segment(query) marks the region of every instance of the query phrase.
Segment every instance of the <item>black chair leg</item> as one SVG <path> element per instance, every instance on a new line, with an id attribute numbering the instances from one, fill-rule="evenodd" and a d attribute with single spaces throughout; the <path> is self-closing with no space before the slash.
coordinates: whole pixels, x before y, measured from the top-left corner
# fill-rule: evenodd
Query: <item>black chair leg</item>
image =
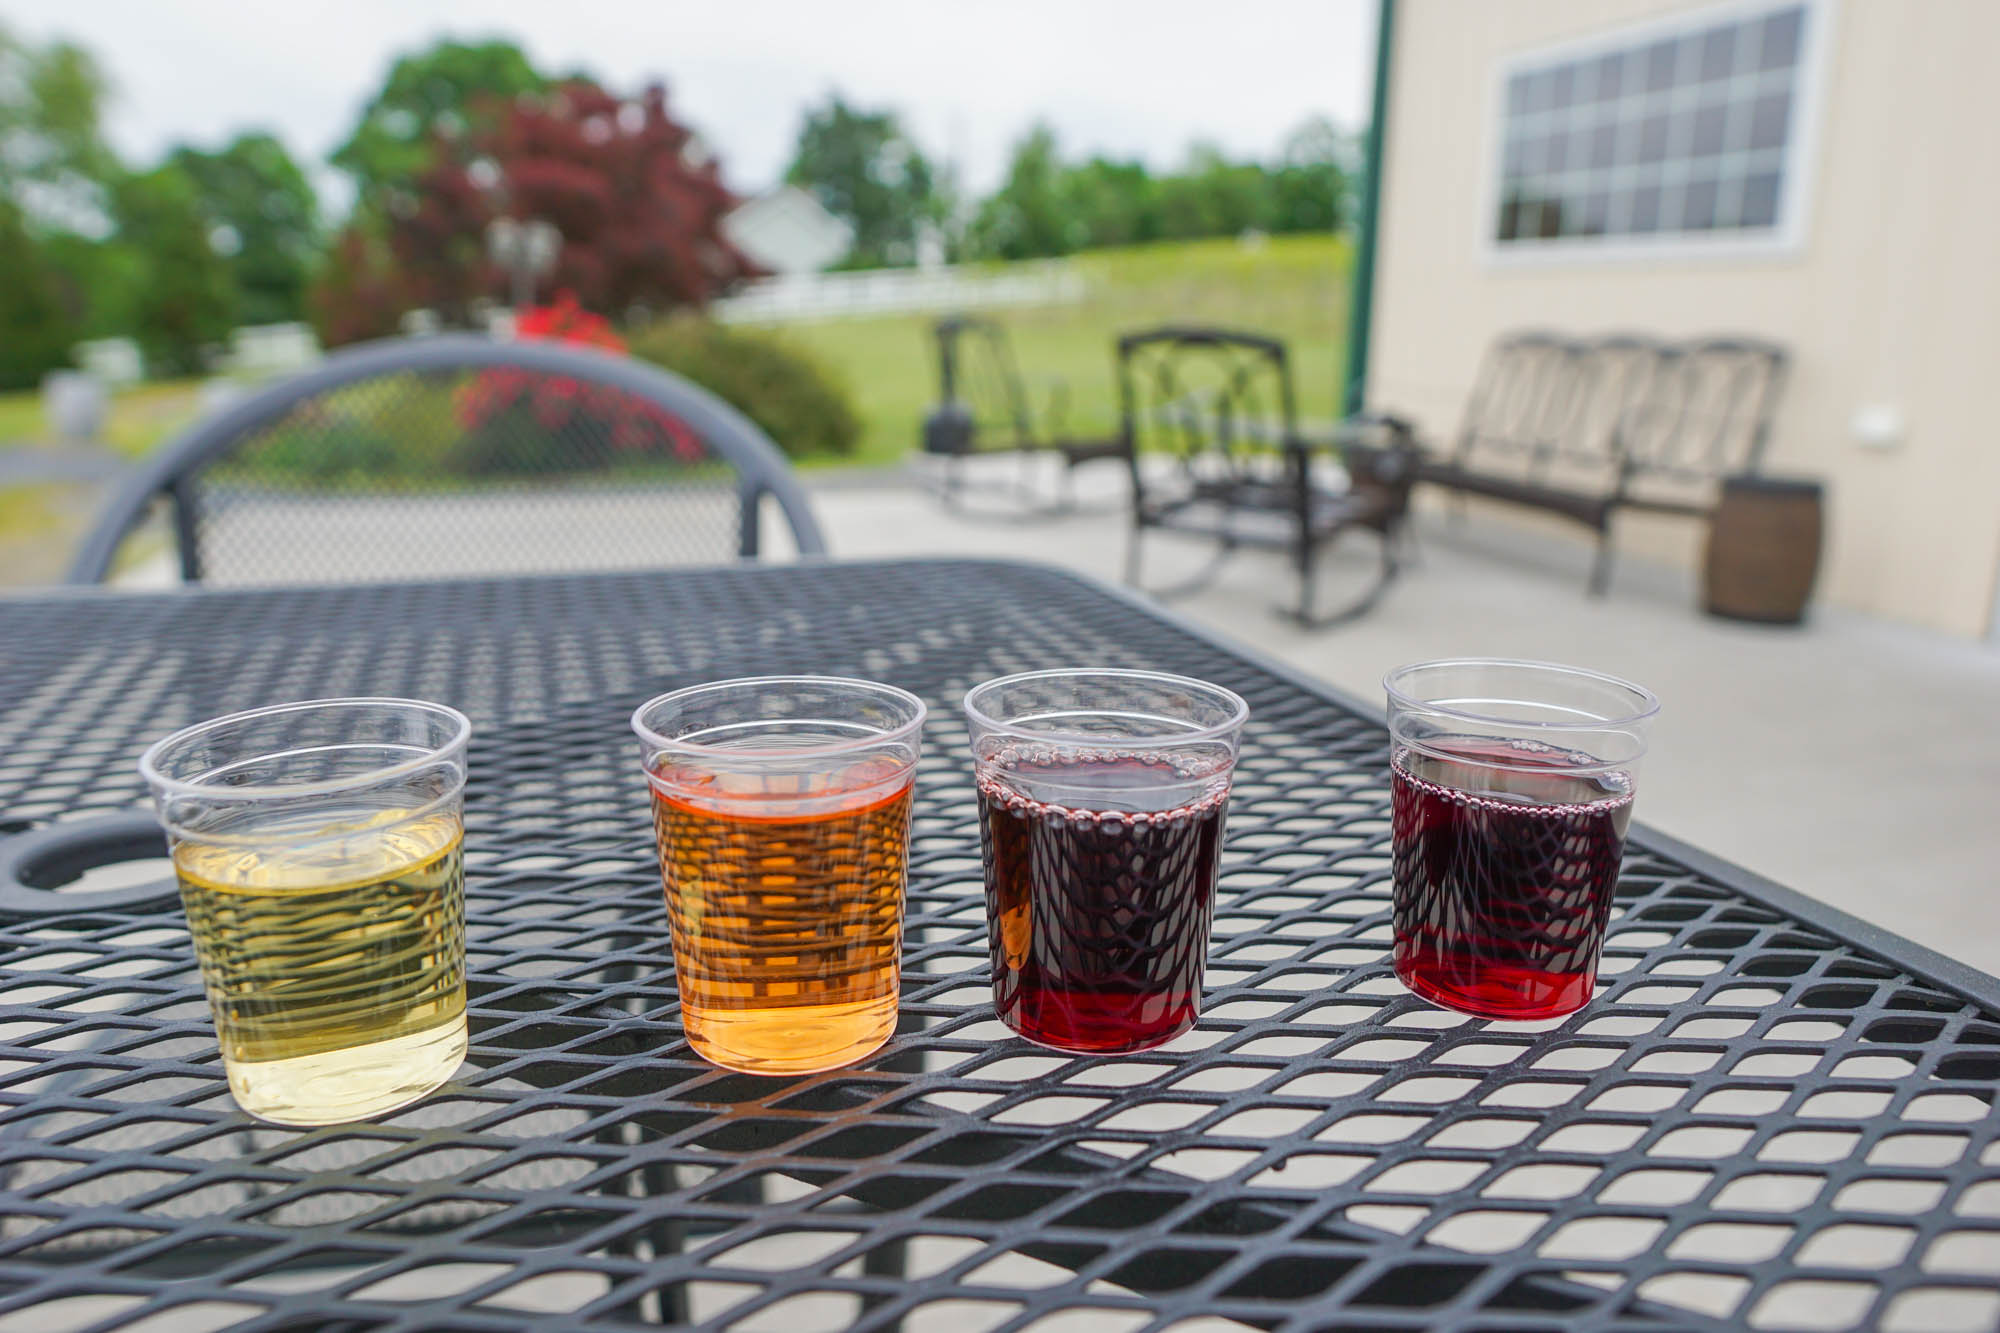
<path id="1" fill-rule="evenodd" d="M 1600 530 L 1598 543 L 1589 580 L 1588 592 L 1591 597 L 1602 597 L 1607 593 L 1610 584 L 1614 554 L 1610 529 L 1606 526 Z"/>
<path id="2" fill-rule="evenodd" d="M 1360 597 L 1337 610 L 1323 614 L 1315 614 L 1308 599 L 1311 585 L 1302 579 L 1300 605 L 1296 612 L 1281 610 L 1281 614 L 1308 629 L 1316 630 L 1330 628 L 1358 618 L 1372 610 L 1379 603 L 1401 568 L 1396 549 L 1396 538 L 1393 532 L 1385 533 L 1378 532 L 1379 543 L 1380 569 L 1375 581 Z M 1324 544 L 1329 545 L 1339 536 L 1335 535 Z"/>

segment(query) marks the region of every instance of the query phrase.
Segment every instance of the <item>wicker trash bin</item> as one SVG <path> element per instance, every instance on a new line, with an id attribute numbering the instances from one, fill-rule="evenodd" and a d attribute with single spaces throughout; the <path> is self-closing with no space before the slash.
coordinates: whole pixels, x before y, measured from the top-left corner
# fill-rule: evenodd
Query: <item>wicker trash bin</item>
<path id="1" fill-rule="evenodd" d="M 1704 606 L 1709 613 L 1723 617 L 1768 623 L 1796 623 L 1803 618 L 1819 564 L 1823 525 L 1824 487 L 1817 481 L 1744 475 L 1726 479 L 1710 527 L 1704 573 Z"/>

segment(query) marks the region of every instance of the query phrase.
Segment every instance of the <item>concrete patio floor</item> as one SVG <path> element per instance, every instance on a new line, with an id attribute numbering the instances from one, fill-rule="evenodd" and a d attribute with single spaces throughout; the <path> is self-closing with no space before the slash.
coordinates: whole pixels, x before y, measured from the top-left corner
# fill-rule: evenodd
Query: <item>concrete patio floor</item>
<path id="1" fill-rule="evenodd" d="M 1406 662 L 1454 654 L 1549 659 L 1598 668 L 1647 684 L 1664 704 L 1639 789 L 1638 819 L 1987 972 L 2000 972 L 2000 656 L 1990 648 L 1823 607 L 1798 629 L 1725 622 L 1699 613 L 1691 575 L 1624 558 L 1609 597 L 1585 596 L 1586 546 L 1495 518 L 1422 513 L 1417 522 L 1421 555 L 1373 612 L 1345 626 L 1309 632 L 1276 616 L 1272 606 L 1292 595 L 1291 575 L 1277 553 L 1240 553 L 1206 589 L 1169 604 L 1204 625 L 1373 702 L 1384 671 Z M 1017 522 L 952 515 L 917 486 L 878 479 L 867 485 L 842 480 L 815 486 L 814 501 L 834 555 L 846 557 L 955 554 L 1037 559 L 1115 581 L 1121 572 L 1128 525 L 1110 488 L 1085 497 L 1093 513 Z M 1166 536 L 1150 539 L 1146 558 L 1164 583 L 1201 566 L 1200 545 Z"/>

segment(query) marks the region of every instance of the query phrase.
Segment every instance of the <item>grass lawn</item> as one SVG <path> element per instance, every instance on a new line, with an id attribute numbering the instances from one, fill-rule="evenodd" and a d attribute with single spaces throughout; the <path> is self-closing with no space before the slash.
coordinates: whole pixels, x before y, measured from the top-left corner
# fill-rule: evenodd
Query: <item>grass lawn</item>
<path id="1" fill-rule="evenodd" d="M 1047 401 L 1047 380 L 1060 377 L 1069 384 L 1069 426 L 1078 434 L 1108 434 L 1116 425 L 1113 343 L 1119 333 L 1167 323 L 1221 325 L 1276 336 L 1289 342 L 1301 417 L 1307 420 L 1335 417 L 1343 355 L 1352 246 L 1342 237 L 1294 235 L 1249 246 L 1227 239 L 1091 252 L 1073 259 L 1088 286 L 1086 299 L 1069 305 L 1004 309 L 992 313 L 1009 328 L 1014 351 L 1037 412 Z M 855 461 L 872 465 L 895 462 L 918 446 L 921 420 L 937 397 L 932 312 L 784 324 L 781 334 L 819 356 L 847 382 L 864 430 Z M 813 459 L 808 468 L 838 465 Z"/>

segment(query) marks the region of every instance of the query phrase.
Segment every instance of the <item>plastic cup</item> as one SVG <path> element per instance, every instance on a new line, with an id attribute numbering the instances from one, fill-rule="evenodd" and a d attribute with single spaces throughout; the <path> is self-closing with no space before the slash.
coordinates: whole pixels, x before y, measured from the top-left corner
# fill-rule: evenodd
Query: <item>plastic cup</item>
<path id="1" fill-rule="evenodd" d="M 988 904 L 995 1009 L 1002 1022 L 1031 1041 L 1065 1051 L 1128 1052 L 1159 1046 L 1190 1029 L 1198 1018 L 1229 789 L 1248 705 L 1227 689 L 1189 678 L 1143 671 L 1076 669 L 1007 676 L 975 687 L 964 700 L 973 745 Z"/>
<path id="2" fill-rule="evenodd" d="M 698 1054 L 726 1068 L 757 1074 L 800 1074 L 845 1066 L 876 1051 L 894 1031 L 900 992 L 900 954 L 913 784 L 926 706 L 916 696 L 891 686 L 844 678 L 796 676 L 728 680 L 660 695 L 632 715 L 649 786 L 687 1040 Z"/>
<path id="3" fill-rule="evenodd" d="M 246 1113 L 284 1125 L 324 1125 L 366 1118 L 418 1100 L 452 1077 L 467 1050 L 462 834 L 468 719 L 448 706 L 398 699 L 337 699 L 282 705 L 221 717 L 177 732 L 152 746 L 139 761 L 166 833 L 233 1096 Z"/>
<path id="4" fill-rule="evenodd" d="M 1449 1009 L 1498 1019 L 1543 1019 L 1573 1012 L 1590 1000 L 1614 895 L 1641 760 L 1658 702 L 1648 690 L 1609 675 L 1553 664 L 1492 659 L 1458 659 L 1405 666 L 1384 678 L 1389 702 L 1394 880 L 1393 953 L 1396 973 L 1416 994 Z"/>

